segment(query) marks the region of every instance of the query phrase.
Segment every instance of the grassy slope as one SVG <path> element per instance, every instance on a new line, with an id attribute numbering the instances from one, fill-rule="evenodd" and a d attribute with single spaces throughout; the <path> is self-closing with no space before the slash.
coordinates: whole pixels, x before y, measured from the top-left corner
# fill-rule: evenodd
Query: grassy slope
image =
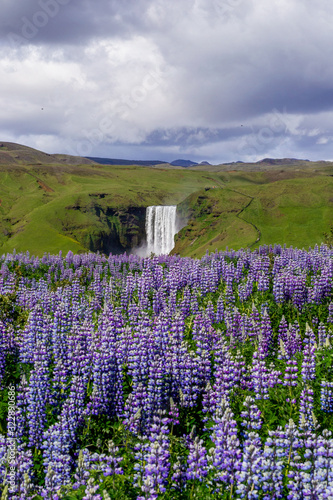
<path id="1" fill-rule="evenodd" d="M 279 171 L 275 170 L 263 172 L 225 172 L 219 174 L 220 184 L 225 186 L 224 190 L 220 189 L 212 190 L 200 194 L 207 198 L 206 203 L 214 207 L 206 213 L 200 209 L 200 201 L 195 195 L 187 201 L 187 208 L 192 214 L 188 225 L 178 235 L 174 252 L 184 255 L 201 256 L 207 251 L 228 248 L 257 247 L 261 244 L 272 244 L 277 243 L 302 247 L 314 246 L 323 242 L 323 235 L 333 222 L 333 186 L 332 167 L 319 170 L 313 169 Z M 216 224 L 211 232 L 208 228 L 209 224 Z M 213 201 L 216 197 L 220 202 Z"/>
<path id="2" fill-rule="evenodd" d="M 242 220 L 240 217 L 241 212 L 251 200 L 248 196 L 241 194 L 224 187 L 220 187 L 206 191 L 203 190 L 190 196 L 180 207 L 185 213 L 190 212 L 191 216 L 186 226 L 179 233 L 177 237 L 174 252 L 186 256 L 198 257 L 204 254 L 207 250 L 212 251 L 216 249 L 234 248 L 245 247 L 252 244 L 257 238 L 257 231 L 252 225 Z"/>
<path id="3" fill-rule="evenodd" d="M 269 185 L 269 194 L 265 185 L 255 188 L 245 188 L 243 192 L 248 192 L 255 198 L 250 206 L 241 215 L 248 221 L 256 224 L 261 230 L 261 244 L 272 244 L 277 243 L 305 247 L 312 246 L 316 243 L 320 244 L 323 239 L 323 235 L 333 221 L 333 177 L 315 177 L 310 179 L 304 178 L 276 182 Z"/>
<path id="4" fill-rule="evenodd" d="M 324 232 L 328 230 L 333 218 L 333 166 L 325 164 L 308 164 L 300 167 L 239 166 L 232 170 L 225 166 L 185 169 L 151 168 L 132 166 L 104 166 L 95 164 L 75 165 L 55 162 L 48 165 L 42 163 L 43 157 L 37 155 L 35 160 L 31 151 L 23 151 L 34 164 L 15 158 L 17 152 L 14 146 L 4 153 L 12 155 L 16 162 L 7 165 L 0 161 L 0 252 L 25 251 L 38 255 L 48 252 L 84 251 L 86 247 L 79 236 L 103 230 L 103 221 L 91 208 L 92 204 L 104 208 L 144 207 L 155 204 L 177 204 L 189 222 L 177 237 L 175 251 L 183 255 L 200 257 L 208 250 L 254 246 L 264 243 L 278 243 L 302 247 L 321 243 Z M 210 191 L 203 188 L 215 186 Z"/>
<path id="5" fill-rule="evenodd" d="M 58 252 L 60 248 L 65 252 L 69 250 L 76 251 L 85 250 L 80 243 L 63 234 L 62 228 L 64 221 L 74 226 L 90 228 L 98 222 L 83 208 L 91 203 L 91 195 L 103 195 L 109 207 L 146 206 L 156 204 L 177 204 L 191 193 L 206 185 L 212 185 L 216 180 L 206 178 L 208 174 L 201 172 L 196 173 L 180 170 L 151 169 L 143 167 L 126 167 L 90 165 L 78 166 L 44 166 L 26 168 L 19 166 L 1 167 L 0 178 L 2 203 L 0 208 L 2 235 L 0 241 L 2 253 L 14 250 L 29 250 L 32 254 L 42 255 L 45 251 Z M 83 210 L 71 210 L 72 205 L 80 204 Z"/>

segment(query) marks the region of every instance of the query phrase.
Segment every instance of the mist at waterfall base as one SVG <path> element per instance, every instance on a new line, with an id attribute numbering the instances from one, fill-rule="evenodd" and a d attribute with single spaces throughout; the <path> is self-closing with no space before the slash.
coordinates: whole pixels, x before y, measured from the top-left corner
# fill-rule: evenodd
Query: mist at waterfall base
<path id="1" fill-rule="evenodd" d="M 180 224 L 177 217 L 177 205 L 160 206 L 151 206 L 147 207 L 146 212 L 145 226 L 146 232 L 146 242 L 139 247 L 135 249 L 133 253 L 142 257 L 148 257 L 152 254 L 157 255 L 164 255 L 169 254 L 174 247 L 174 238 L 176 234 L 181 228 Z"/>

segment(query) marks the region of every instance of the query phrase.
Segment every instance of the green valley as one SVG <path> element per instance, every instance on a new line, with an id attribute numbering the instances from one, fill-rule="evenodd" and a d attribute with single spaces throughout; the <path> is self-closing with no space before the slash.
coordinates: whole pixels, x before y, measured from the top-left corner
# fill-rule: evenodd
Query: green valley
<path id="1" fill-rule="evenodd" d="M 25 251 L 41 256 L 46 252 L 82 252 L 87 250 L 118 253 L 132 250 L 145 239 L 145 210 L 147 206 L 176 204 L 184 226 L 177 235 L 173 253 L 200 258 L 206 251 L 223 250 L 227 247 L 236 249 L 276 243 L 304 247 L 321 243 L 333 220 L 333 164 L 326 162 L 300 162 L 293 164 L 239 164 L 182 168 L 164 164 L 151 167 L 132 165 L 101 165 L 87 159 L 62 155 L 48 155 L 24 146 L 2 143 L 0 149 L 0 253 Z"/>

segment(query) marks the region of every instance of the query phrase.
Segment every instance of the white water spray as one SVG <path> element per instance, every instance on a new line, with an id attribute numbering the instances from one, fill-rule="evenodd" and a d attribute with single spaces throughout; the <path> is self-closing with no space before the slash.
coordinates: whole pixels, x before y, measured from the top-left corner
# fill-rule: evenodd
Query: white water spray
<path id="1" fill-rule="evenodd" d="M 147 255 L 153 253 L 156 255 L 168 254 L 174 247 L 174 237 L 177 231 L 176 228 L 176 206 L 152 206 L 147 207 L 145 224 L 147 241 Z"/>

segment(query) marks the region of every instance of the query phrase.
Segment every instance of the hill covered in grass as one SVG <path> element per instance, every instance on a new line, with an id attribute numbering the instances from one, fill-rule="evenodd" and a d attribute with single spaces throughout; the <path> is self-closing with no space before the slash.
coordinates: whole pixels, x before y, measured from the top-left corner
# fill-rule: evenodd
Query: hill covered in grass
<path id="1" fill-rule="evenodd" d="M 88 159 L 63 155 L 51 155 L 23 146 L 11 143 L 0 143 L 0 252 L 25 251 L 41 256 L 46 252 L 83 252 L 87 250 L 118 253 L 132 250 L 145 240 L 145 212 L 147 206 L 176 204 L 184 228 L 177 234 L 174 252 L 186 256 L 201 257 L 207 250 L 248 247 L 276 243 L 305 247 L 321 243 L 333 220 L 333 164 L 328 162 L 289 161 L 285 165 L 280 161 L 249 164 L 217 165 L 200 165 L 184 168 L 171 168 L 166 165 L 147 167 L 135 165 L 100 165 Z"/>
<path id="2" fill-rule="evenodd" d="M 27 165 L 31 164 L 35 165 L 52 164 L 69 164 L 73 165 L 82 164 L 94 164 L 94 161 L 86 158 L 62 154 L 48 154 L 30 147 L 10 142 L 0 142 L 0 165 Z"/>

